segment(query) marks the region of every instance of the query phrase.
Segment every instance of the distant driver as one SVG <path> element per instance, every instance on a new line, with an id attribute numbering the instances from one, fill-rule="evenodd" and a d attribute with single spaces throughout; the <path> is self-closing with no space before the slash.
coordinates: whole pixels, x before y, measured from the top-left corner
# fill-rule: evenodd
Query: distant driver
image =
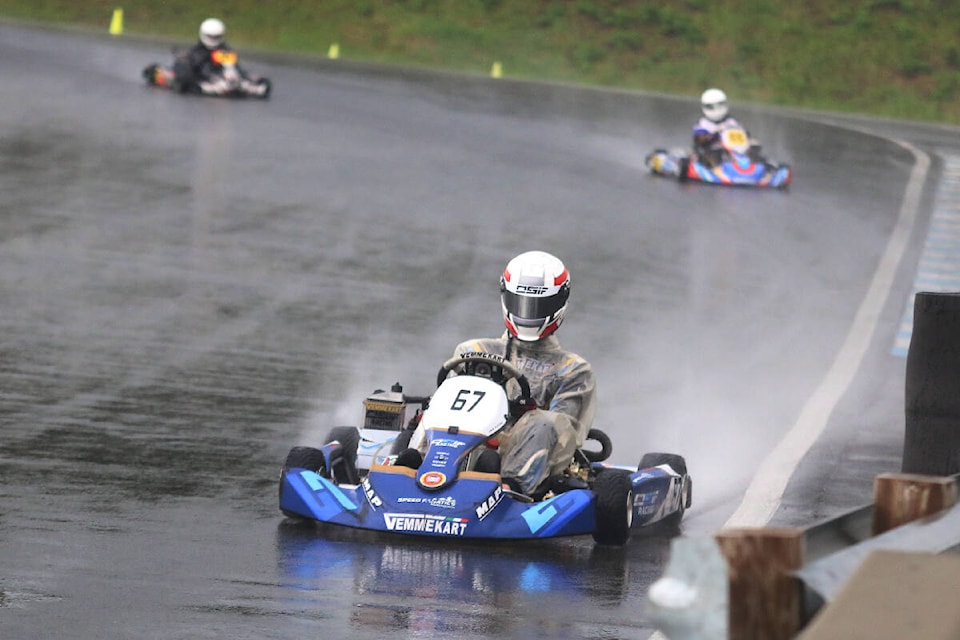
<path id="1" fill-rule="evenodd" d="M 181 91 L 199 91 L 206 94 L 215 95 L 225 93 L 228 88 L 224 79 L 225 55 L 233 58 L 229 63 L 239 74 L 245 90 L 254 95 L 265 97 L 270 85 L 247 74 L 236 62 L 236 55 L 225 42 L 225 24 L 217 18 L 208 18 L 200 24 L 198 42 L 175 61 L 174 65 L 175 77 Z"/>
<path id="2" fill-rule="evenodd" d="M 722 149 L 720 141 L 720 132 L 728 128 L 740 128 L 738 121 L 729 114 L 726 94 L 721 89 L 711 88 L 703 92 L 701 99 L 702 116 L 694 126 L 693 131 L 693 147 L 694 153 L 702 164 L 709 166 L 716 166 L 720 164 L 722 157 Z"/>

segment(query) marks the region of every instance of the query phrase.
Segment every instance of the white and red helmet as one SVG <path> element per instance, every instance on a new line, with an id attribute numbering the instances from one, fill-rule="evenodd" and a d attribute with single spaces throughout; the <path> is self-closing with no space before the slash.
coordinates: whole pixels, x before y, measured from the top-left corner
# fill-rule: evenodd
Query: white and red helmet
<path id="1" fill-rule="evenodd" d="M 509 332 L 518 339 L 524 341 L 536 341 L 552 334 L 560 325 L 564 317 L 570 286 L 570 275 L 563 263 L 553 255 L 540 251 L 530 251 L 517 256 L 508 263 L 501 279 L 501 301 L 505 324 Z"/>

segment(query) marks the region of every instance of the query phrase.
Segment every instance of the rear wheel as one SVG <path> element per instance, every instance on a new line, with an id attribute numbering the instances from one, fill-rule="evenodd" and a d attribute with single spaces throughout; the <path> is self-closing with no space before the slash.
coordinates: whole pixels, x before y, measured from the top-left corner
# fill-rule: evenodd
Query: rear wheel
<path id="1" fill-rule="evenodd" d="M 654 452 L 645 454 L 641 459 L 637 470 L 659 466 L 665 464 L 669 465 L 675 472 L 681 475 L 687 475 L 687 469 L 685 460 L 682 456 L 675 454 Z"/>
<path id="2" fill-rule="evenodd" d="M 341 449 L 332 456 L 331 463 L 333 476 L 338 484 L 358 484 L 360 480 L 356 465 L 356 460 L 360 439 L 359 430 L 355 427 L 349 426 L 333 427 L 328 434 L 325 443 L 329 443 L 335 440 L 340 443 Z"/>
<path id="3" fill-rule="evenodd" d="M 678 526 L 686 510 L 690 507 L 692 502 L 692 481 L 688 474 L 685 460 L 681 455 L 666 453 L 647 453 L 641 459 L 638 469 L 644 469 L 665 464 L 670 466 L 674 471 L 682 477 L 681 494 L 680 503 L 676 511 L 663 519 L 664 524 L 668 526 Z"/>
<path id="4" fill-rule="evenodd" d="M 262 93 L 259 94 L 259 97 L 264 100 L 269 100 L 272 89 L 272 83 L 267 78 L 261 78 L 258 83 L 259 86 L 263 87 Z"/>
<path id="5" fill-rule="evenodd" d="M 597 476 L 593 486 L 595 518 L 594 540 L 599 544 L 608 545 L 623 545 L 628 541 L 633 520 L 633 490 L 629 471 L 610 469 Z"/>

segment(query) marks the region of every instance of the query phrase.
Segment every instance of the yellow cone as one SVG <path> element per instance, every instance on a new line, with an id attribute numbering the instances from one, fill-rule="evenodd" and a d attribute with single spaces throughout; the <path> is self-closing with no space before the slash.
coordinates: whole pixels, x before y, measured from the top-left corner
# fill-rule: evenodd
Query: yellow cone
<path id="1" fill-rule="evenodd" d="M 113 12 L 109 30 L 110 35 L 118 35 L 123 33 L 123 8 L 116 8 Z"/>
<path id="2" fill-rule="evenodd" d="M 494 62 L 491 69 L 491 77 L 496 78 L 502 78 L 502 66 L 500 62 Z"/>
<path id="3" fill-rule="evenodd" d="M 334 43 L 330 45 L 328 53 L 328 58 L 333 59 L 338 59 L 340 54 L 339 49 L 339 43 Z"/>

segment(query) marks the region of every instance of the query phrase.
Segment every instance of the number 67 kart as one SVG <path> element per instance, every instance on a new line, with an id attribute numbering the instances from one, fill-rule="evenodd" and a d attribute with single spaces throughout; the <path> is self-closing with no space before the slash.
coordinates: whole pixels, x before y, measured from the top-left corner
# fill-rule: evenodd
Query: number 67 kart
<path id="1" fill-rule="evenodd" d="M 445 362 L 438 372 L 438 388 L 430 398 L 407 397 L 398 384 L 389 392 L 377 391 L 365 401 L 364 427 L 334 427 L 321 447 L 296 446 L 289 453 L 280 473 L 279 508 L 286 516 L 357 528 L 408 535 L 481 539 L 534 539 L 591 534 L 598 544 L 624 545 L 632 530 L 662 522 L 676 527 L 691 504 L 692 483 L 682 455 L 648 452 L 636 467 L 605 464 L 612 450 L 609 437 L 593 428 L 588 438 L 600 443 L 601 451 L 578 449 L 565 473 L 552 479 L 551 489 L 540 495 L 524 495 L 506 488 L 501 478 L 496 436 L 512 423 L 506 386 L 519 387 L 520 400 L 530 400 L 529 382 L 517 367 L 495 354 L 466 353 Z M 409 442 L 419 417 L 423 446 L 410 449 Z M 424 409 L 407 423 L 406 404 L 419 402 Z"/>

